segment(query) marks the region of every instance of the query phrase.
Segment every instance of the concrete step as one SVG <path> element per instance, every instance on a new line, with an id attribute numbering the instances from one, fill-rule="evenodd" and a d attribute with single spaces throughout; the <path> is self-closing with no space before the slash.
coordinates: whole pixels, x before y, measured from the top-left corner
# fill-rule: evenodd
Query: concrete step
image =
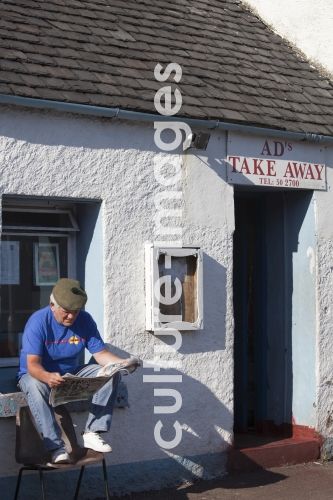
<path id="1" fill-rule="evenodd" d="M 264 443 L 258 439 L 258 445 L 254 445 L 242 447 L 241 444 L 234 448 L 230 449 L 228 457 L 228 471 L 248 471 L 255 470 L 259 468 L 266 468 L 277 467 L 287 465 L 291 465 L 316 461 L 320 456 L 320 449 L 321 443 L 320 438 L 314 437 L 295 437 L 280 439 L 274 438 L 270 439 L 266 437 Z"/>

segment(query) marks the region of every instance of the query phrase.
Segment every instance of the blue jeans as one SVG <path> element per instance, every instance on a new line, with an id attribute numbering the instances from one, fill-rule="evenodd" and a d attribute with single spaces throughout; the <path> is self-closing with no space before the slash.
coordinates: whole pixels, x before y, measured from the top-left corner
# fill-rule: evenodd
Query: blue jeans
<path id="1" fill-rule="evenodd" d="M 18 382 L 19 386 L 26 396 L 30 409 L 35 421 L 36 426 L 43 439 L 46 449 L 51 451 L 64 446 L 61 436 L 61 431 L 56 421 L 53 408 L 49 404 L 50 387 L 45 383 L 38 380 L 27 373 L 22 376 Z M 121 374 L 117 373 L 98 391 L 94 395 L 89 406 L 89 412 L 85 427 L 85 431 L 98 432 L 107 432 L 110 428 L 111 424 L 113 407 L 116 399 L 118 386 Z M 85 377 L 92 377 L 96 376 L 101 367 L 96 364 L 90 364 L 79 367 L 72 373 L 78 376 Z"/>

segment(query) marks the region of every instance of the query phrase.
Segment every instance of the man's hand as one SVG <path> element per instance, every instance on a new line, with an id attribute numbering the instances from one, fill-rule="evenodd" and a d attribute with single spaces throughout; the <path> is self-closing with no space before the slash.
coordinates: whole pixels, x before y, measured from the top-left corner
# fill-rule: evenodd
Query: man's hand
<path id="1" fill-rule="evenodd" d="M 113 363 L 125 363 L 127 360 L 116 355 L 107 349 L 103 349 L 103 350 L 93 354 L 93 356 L 98 364 L 102 366 L 105 366 L 106 364 Z"/>
<path id="2" fill-rule="evenodd" d="M 57 372 L 50 372 L 46 371 L 42 365 L 41 357 L 36 355 L 27 355 L 27 363 L 28 373 L 35 378 L 47 384 L 51 388 L 56 387 L 63 383 L 64 381 L 63 377 Z"/>
<path id="3" fill-rule="evenodd" d="M 120 364 L 125 365 L 129 363 L 131 359 L 132 358 L 125 358 L 127 359 L 123 359 L 120 363 Z"/>
<path id="4" fill-rule="evenodd" d="M 64 378 L 57 372 L 49 372 L 47 376 L 46 377 L 46 383 L 50 386 L 48 387 L 52 388 L 56 387 L 60 385 L 64 382 Z"/>

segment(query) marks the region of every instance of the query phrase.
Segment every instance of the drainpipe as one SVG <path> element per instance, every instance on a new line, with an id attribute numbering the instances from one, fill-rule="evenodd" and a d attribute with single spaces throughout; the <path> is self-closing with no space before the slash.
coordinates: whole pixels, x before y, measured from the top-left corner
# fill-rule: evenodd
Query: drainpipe
<path id="1" fill-rule="evenodd" d="M 55 111 L 100 117 L 149 122 L 160 121 L 181 121 L 186 123 L 192 128 L 220 129 L 226 131 L 230 131 L 248 134 L 252 135 L 276 137 L 296 141 L 302 141 L 326 144 L 333 143 L 333 136 L 329 136 L 317 134 L 301 132 L 294 132 L 285 130 L 254 126 L 242 124 L 230 123 L 217 120 L 208 120 L 198 119 L 176 116 L 165 116 L 157 114 L 134 111 L 117 108 L 102 107 L 89 105 L 42 99 L 29 98 L 11 95 L 0 94 L 0 104 L 11 105 L 32 108 L 57 110 Z"/>

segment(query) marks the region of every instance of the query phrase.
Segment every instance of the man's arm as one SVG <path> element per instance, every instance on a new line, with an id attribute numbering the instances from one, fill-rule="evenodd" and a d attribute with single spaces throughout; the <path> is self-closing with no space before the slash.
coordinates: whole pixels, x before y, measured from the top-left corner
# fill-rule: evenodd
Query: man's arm
<path id="1" fill-rule="evenodd" d="M 27 365 L 28 373 L 33 377 L 47 384 L 52 388 L 57 386 L 61 384 L 64 380 L 62 376 L 57 372 L 49 372 L 44 369 L 41 363 L 41 356 L 28 354 L 27 357 Z"/>
<path id="2" fill-rule="evenodd" d="M 103 350 L 93 354 L 93 356 L 98 364 L 102 366 L 104 366 L 109 363 L 119 363 L 123 362 L 128 361 L 128 357 L 127 359 L 121 358 L 113 353 L 106 349 L 103 349 Z"/>

